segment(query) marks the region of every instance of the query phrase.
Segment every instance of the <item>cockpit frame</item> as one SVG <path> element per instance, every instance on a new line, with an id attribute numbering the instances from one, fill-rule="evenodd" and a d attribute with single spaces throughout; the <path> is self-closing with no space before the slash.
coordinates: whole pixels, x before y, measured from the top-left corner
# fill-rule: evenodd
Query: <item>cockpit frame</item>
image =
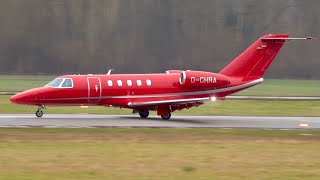
<path id="1" fill-rule="evenodd" d="M 53 80 L 46 85 L 45 85 L 46 87 L 57 88 L 65 89 L 66 88 L 73 88 L 74 86 L 74 84 L 72 78 L 57 78 Z"/>

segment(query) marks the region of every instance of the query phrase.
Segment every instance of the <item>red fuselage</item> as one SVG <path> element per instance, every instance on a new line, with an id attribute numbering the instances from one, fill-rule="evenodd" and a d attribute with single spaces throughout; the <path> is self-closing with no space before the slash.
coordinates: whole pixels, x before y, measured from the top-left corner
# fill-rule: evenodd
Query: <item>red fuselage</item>
<path id="1" fill-rule="evenodd" d="M 230 78 L 230 84 L 218 87 L 210 88 L 193 88 L 183 87 L 180 82 L 180 73 L 174 73 L 170 74 L 147 74 L 95 75 L 69 75 L 58 77 L 62 79 L 67 78 L 72 79 L 73 85 L 72 87 L 52 87 L 46 86 L 29 90 L 12 96 L 11 101 L 18 104 L 43 106 L 57 105 L 91 105 L 114 106 L 129 108 L 131 107 L 127 104 L 134 103 L 167 100 L 173 100 L 201 98 L 221 97 L 241 90 L 262 82 L 262 79 L 243 82 L 236 78 Z M 202 83 L 206 80 L 202 78 Z"/>

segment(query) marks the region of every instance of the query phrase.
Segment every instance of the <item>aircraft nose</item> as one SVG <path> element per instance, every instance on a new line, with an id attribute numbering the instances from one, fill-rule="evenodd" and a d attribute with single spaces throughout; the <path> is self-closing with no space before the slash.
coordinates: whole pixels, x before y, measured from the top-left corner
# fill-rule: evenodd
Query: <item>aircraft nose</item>
<path id="1" fill-rule="evenodd" d="M 28 92 L 22 92 L 20 93 L 19 93 L 10 97 L 10 101 L 13 103 L 18 104 L 29 104 L 32 99 L 32 97 L 30 93 Z"/>
<path id="2" fill-rule="evenodd" d="M 16 99 L 15 95 L 14 95 L 10 97 L 10 101 L 13 103 L 17 102 L 16 101 Z"/>
<path id="3" fill-rule="evenodd" d="M 39 95 L 43 90 L 43 88 L 36 88 L 32 89 L 22 92 L 19 93 L 10 97 L 10 100 L 12 103 L 26 105 L 34 105 L 38 103 L 39 103 Z"/>
<path id="4" fill-rule="evenodd" d="M 22 99 L 20 95 L 18 94 L 11 96 L 10 99 L 11 102 L 16 104 L 20 104 L 18 103 L 21 102 L 21 98 Z"/>

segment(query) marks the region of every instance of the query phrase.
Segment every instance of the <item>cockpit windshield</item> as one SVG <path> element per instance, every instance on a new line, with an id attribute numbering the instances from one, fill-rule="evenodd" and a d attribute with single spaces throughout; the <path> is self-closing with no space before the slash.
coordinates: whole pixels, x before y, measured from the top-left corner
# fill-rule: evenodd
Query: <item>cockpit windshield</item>
<path id="1" fill-rule="evenodd" d="M 71 78 L 57 78 L 53 80 L 46 85 L 44 85 L 48 87 L 61 88 L 72 88 L 73 86 L 73 82 Z"/>
<path id="2" fill-rule="evenodd" d="M 57 78 L 53 80 L 46 85 L 46 86 L 51 87 L 59 87 L 61 83 L 63 80 L 62 78 Z"/>
<path id="3" fill-rule="evenodd" d="M 72 80 L 70 79 L 64 79 L 63 83 L 62 83 L 61 87 L 72 87 L 73 85 L 72 84 Z"/>

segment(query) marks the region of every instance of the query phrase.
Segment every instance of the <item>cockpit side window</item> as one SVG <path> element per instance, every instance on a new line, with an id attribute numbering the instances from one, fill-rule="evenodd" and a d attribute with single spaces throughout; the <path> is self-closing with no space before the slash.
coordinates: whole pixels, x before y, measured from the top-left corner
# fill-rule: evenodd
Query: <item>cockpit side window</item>
<path id="1" fill-rule="evenodd" d="M 63 80 L 62 78 L 57 78 L 53 80 L 46 85 L 46 86 L 51 87 L 59 87 L 61 83 Z"/>
<path id="2" fill-rule="evenodd" d="M 61 88 L 72 88 L 73 86 L 73 82 L 71 78 L 57 78 L 47 84 L 46 86 L 48 87 Z"/>
<path id="3" fill-rule="evenodd" d="M 68 78 L 69 79 L 64 79 L 64 81 L 61 86 L 61 87 L 66 88 L 72 88 L 73 86 L 73 84 L 72 79 Z"/>

